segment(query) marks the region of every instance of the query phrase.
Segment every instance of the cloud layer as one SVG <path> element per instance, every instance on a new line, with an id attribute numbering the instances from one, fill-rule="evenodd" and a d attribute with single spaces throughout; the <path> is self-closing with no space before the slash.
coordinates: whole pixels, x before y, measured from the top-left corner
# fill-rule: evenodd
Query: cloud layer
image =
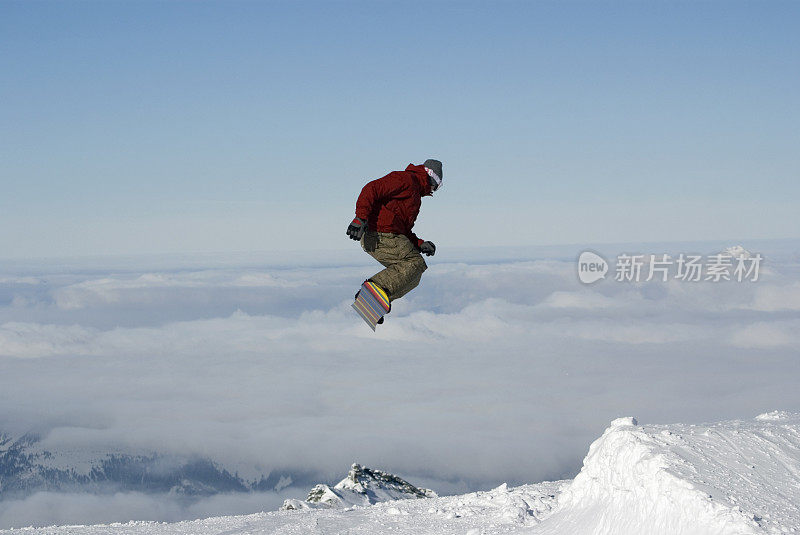
<path id="1" fill-rule="evenodd" d="M 352 461 L 392 471 L 441 493 L 570 476 L 576 473 L 589 442 L 616 416 L 635 415 L 645 422 L 697 421 L 746 416 L 775 409 L 800 410 L 797 351 L 800 347 L 800 310 L 792 297 L 800 284 L 791 264 L 773 265 L 758 283 L 620 283 L 609 280 L 587 287 L 578 283 L 573 260 L 545 259 L 496 263 L 432 263 L 419 288 L 395 304 L 386 324 L 373 334 L 348 307 L 355 289 L 371 267 L 235 268 L 102 272 L 97 270 L 0 276 L 0 427 L 16 433 L 36 428 L 48 449 L 66 451 L 123 447 L 208 456 L 243 474 L 302 468 L 330 481 L 338 480 Z M 131 495 L 70 498 L 86 504 L 86 519 L 98 520 L 93 510 L 105 508 L 127 520 L 147 497 Z M 239 512 L 256 502 L 221 498 L 188 511 L 174 504 L 152 509 L 152 518 Z M 65 497 L 40 496 L 0 508 L 0 526 L 17 524 Z M 81 521 L 66 514 L 52 521 Z"/>

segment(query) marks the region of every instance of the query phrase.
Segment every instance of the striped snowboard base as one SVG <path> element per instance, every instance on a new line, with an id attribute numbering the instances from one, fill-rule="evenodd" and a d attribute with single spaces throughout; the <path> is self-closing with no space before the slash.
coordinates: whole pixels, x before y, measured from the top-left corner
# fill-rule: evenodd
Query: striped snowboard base
<path id="1" fill-rule="evenodd" d="M 388 296 L 380 287 L 369 281 L 364 282 L 355 301 L 352 306 L 370 327 L 375 332 L 377 322 L 390 310 L 390 306 Z"/>

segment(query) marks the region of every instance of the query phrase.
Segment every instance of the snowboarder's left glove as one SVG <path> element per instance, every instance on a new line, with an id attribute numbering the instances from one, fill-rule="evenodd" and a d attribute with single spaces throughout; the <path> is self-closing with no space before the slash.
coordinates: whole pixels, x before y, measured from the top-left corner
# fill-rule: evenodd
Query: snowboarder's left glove
<path id="1" fill-rule="evenodd" d="M 367 221 L 357 217 L 353 219 L 353 220 L 348 227 L 346 232 L 349 237 L 354 240 L 360 241 L 367 229 Z"/>
<path id="2" fill-rule="evenodd" d="M 431 256 L 435 254 L 436 247 L 431 241 L 425 241 L 420 244 L 419 248 L 421 253 L 428 255 L 426 256 Z"/>

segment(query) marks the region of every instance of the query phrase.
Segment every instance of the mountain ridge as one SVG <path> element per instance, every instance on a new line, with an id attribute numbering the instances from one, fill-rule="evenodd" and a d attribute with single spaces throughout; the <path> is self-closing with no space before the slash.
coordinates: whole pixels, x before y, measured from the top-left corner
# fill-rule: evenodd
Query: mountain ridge
<path id="1" fill-rule="evenodd" d="M 357 505 L 364 506 L 390 500 L 438 497 L 436 493 L 429 489 L 417 487 L 396 475 L 379 470 L 365 467 L 357 463 L 353 463 L 346 477 L 333 487 L 326 484 L 317 484 L 309 493 L 305 501 L 294 499 L 287 499 L 280 510 L 294 510 L 311 509 L 319 507 L 344 507 Z"/>
<path id="2" fill-rule="evenodd" d="M 42 446 L 42 437 L 36 433 L 27 433 L 16 437 L 0 431 L 0 500 L 24 498 L 40 491 L 107 493 L 126 491 L 150 493 L 176 493 L 189 499 L 229 492 L 278 491 L 292 484 L 302 485 L 311 481 L 311 475 L 302 472 L 274 471 L 252 479 L 243 477 L 214 460 L 195 455 L 183 456 L 148 451 L 130 452 L 119 450 L 74 453 L 48 450 Z"/>

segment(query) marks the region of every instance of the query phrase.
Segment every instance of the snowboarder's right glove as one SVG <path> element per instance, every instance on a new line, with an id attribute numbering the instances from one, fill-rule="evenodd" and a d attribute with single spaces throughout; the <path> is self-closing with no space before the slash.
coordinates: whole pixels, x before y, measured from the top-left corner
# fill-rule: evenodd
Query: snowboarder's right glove
<path id="1" fill-rule="evenodd" d="M 357 217 L 353 219 L 353 220 L 348 227 L 346 232 L 349 237 L 354 240 L 360 241 L 367 229 L 367 221 Z"/>
<path id="2" fill-rule="evenodd" d="M 428 255 L 426 256 L 431 256 L 435 254 L 436 247 L 432 242 L 428 241 L 424 241 L 424 242 L 420 244 L 419 248 L 421 253 Z"/>

